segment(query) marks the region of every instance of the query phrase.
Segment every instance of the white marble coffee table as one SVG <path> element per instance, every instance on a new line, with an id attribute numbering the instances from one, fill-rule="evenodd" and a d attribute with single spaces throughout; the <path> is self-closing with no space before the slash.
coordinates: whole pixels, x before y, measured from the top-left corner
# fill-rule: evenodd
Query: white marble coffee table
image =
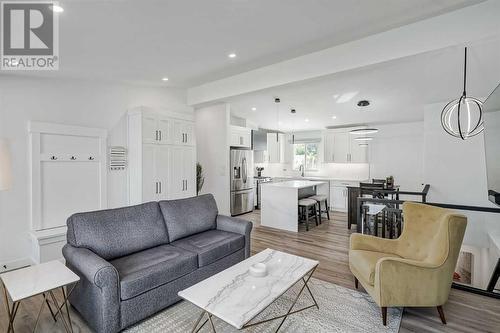
<path id="1" fill-rule="evenodd" d="M 78 282 L 80 278 L 62 263 L 56 260 L 4 273 L 0 275 L 0 279 L 3 284 L 4 290 L 5 304 L 8 315 L 9 323 L 7 333 L 14 332 L 14 320 L 22 300 L 38 295 L 43 295 L 43 300 L 38 313 L 33 331 L 33 333 L 36 329 L 42 308 L 46 303 L 55 321 L 59 313 L 67 332 L 73 332 L 67 300 L 73 289 L 67 294 L 64 287 Z M 56 288 L 61 288 L 64 298 L 63 303 L 59 304 L 53 292 Z M 51 307 L 47 295 L 49 294 L 56 309 L 55 314 Z M 66 308 L 68 323 L 62 311 L 62 307 Z M 8 294 L 13 303 L 9 307 Z"/>
<path id="2" fill-rule="evenodd" d="M 214 332 L 215 328 L 212 319 L 213 315 L 240 330 L 246 328 L 274 320 L 281 319 L 276 331 L 280 329 L 283 323 L 289 315 L 314 307 L 319 307 L 307 284 L 309 280 L 320 262 L 270 249 L 267 249 L 229 268 L 178 293 L 180 297 L 194 304 L 203 310 L 192 331 L 197 332 L 209 321 Z M 286 313 L 276 317 L 252 323 L 252 320 L 299 281 L 302 281 L 302 287 Z M 313 300 L 314 304 L 297 310 L 291 310 L 304 290 L 308 291 Z M 249 267 L 256 263 L 266 263 L 268 274 L 264 277 L 252 277 L 249 272 Z M 200 325 L 199 325 L 205 314 L 208 318 Z"/>

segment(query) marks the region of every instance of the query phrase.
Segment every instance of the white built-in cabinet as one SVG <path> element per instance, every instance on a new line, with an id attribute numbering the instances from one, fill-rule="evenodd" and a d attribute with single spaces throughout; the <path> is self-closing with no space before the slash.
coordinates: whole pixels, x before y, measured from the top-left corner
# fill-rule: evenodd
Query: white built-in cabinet
<path id="1" fill-rule="evenodd" d="M 267 157 L 269 163 L 285 163 L 285 150 L 286 138 L 283 133 L 267 133 Z"/>
<path id="2" fill-rule="evenodd" d="M 251 128 L 245 128 L 247 127 L 236 126 L 232 125 L 230 128 L 230 146 L 232 147 L 247 148 L 251 148 L 252 144 Z"/>
<path id="3" fill-rule="evenodd" d="M 194 133 L 194 119 L 192 114 L 163 111 L 159 111 L 149 108 L 141 107 L 129 111 L 127 125 L 129 164 L 129 204 L 136 204 L 151 201 L 186 198 L 196 195 L 196 141 Z"/>
<path id="4" fill-rule="evenodd" d="M 343 128 L 341 129 L 337 129 L 327 130 L 324 134 L 323 138 L 324 146 L 324 163 L 368 163 L 367 152 L 367 146 L 360 146 L 360 142 L 355 140 L 356 136 L 348 133 L 355 128 Z"/>
<path id="5" fill-rule="evenodd" d="M 353 181 L 339 181 L 335 180 L 330 182 L 330 198 L 329 205 L 331 210 L 342 212 L 348 212 L 348 186 L 352 186 L 354 187 L 359 186 L 359 182 Z"/>

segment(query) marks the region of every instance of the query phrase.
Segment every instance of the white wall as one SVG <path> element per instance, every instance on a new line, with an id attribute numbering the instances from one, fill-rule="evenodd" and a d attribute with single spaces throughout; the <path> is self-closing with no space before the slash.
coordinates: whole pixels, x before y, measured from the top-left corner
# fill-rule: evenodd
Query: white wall
<path id="1" fill-rule="evenodd" d="M 9 191 L 0 192 L 0 265 L 24 260 L 31 256 L 29 234 L 30 227 L 29 212 L 29 161 L 27 123 L 31 120 L 111 129 L 127 109 L 134 106 L 145 105 L 180 109 L 185 108 L 185 90 L 108 84 L 79 80 L 67 80 L 24 78 L 13 76 L 0 76 L 0 136 L 9 140 L 12 153 L 13 175 L 13 185 Z"/>
<path id="2" fill-rule="evenodd" d="M 230 215 L 230 188 L 229 165 L 229 136 L 230 114 L 230 108 L 229 104 L 222 103 L 197 109 L 195 113 L 197 148 L 197 159 L 204 169 L 205 181 L 201 193 L 212 193 L 217 201 L 218 208 L 220 213 Z"/>
<path id="3" fill-rule="evenodd" d="M 375 178 L 384 179 L 392 174 L 396 184 L 400 185 L 402 190 L 411 191 L 422 191 L 424 160 L 424 126 L 423 122 L 414 122 L 412 123 L 405 123 L 381 125 L 373 126 L 379 129 L 379 133 L 372 135 L 375 139 L 369 143 L 370 165 L 370 178 Z"/>

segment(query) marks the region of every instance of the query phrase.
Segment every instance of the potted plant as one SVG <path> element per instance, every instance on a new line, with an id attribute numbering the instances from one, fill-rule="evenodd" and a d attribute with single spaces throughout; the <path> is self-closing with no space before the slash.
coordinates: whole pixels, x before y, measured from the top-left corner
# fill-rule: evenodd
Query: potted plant
<path id="1" fill-rule="evenodd" d="M 197 163 L 196 166 L 196 176 L 197 188 L 196 186 L 197 195 L 199 195 L 204 184 L 205 177 L 204 177 L 202 165 L 199 163 Z"/>

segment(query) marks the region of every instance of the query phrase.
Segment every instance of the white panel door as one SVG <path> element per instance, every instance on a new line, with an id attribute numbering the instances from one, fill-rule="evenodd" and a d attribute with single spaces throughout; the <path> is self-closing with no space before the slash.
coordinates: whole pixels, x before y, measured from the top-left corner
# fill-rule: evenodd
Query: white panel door
<path id="1" fill-rule="evenodd" d="M 142 118 L 142 137 L 143 135 L 142 142 L 145 143 L 156 143 L 158 139 L 158 134 L 157 130 L 158 128 L 157 123 L 157 119 L 156 115 L 148 113 L 143 113 Z"/>
<path id="2" fill-rule="evenodd" d="M 184 174 L 184 186 L 183 197 L 191 197 L 196 195 L 196 151 L 194 147 L 186 147 L 183 152 L 183 156 L 184 164 L 183 168 Z"/>
<path id="3" fill-rule="evenodd" d="M 178 199 L 183 197 L 184 179 L 184 151 L 186 148 L 181 146 L 171 147 L 170 173 L 169 171 L 170 179 L 168 188 L 169 192 L 169 199 Z"/>
<path id="4" fill-rule="evenodd" d="M 172 123 L 171 119 L 160 116 L 158 119 L 158 143 L 163 144 L 168 144 L 172 143 L 172 138 L 173 136 L 171 132 L 172 132 Z"/>
<path id="5" fill-rule="evenodd" d="M 345 163 L 349 161 L 348 157 L 349 153 L 349 134 L 347 133 L 336 133 L 334 134 L 333 157 L 333 161 L 336 163 Z"/>
<path id="6" fill-rule="evenodd" d="M 155 151 L 155 158 L 156 178 L 158 182 L 158 191 L 157 200 L 167 200 L 169 197 L 169 185 L 170 153 L 171 147 L 162 145 L 157 145 Z"/>
<path id="7" fill-rule="evenodd" d="M 142 202 L 156 201 L 158 196 L 159 186 L 158 181 L 156 175 L 156 145 L 152 144 L 143 144 L 142 155 Z"/>

